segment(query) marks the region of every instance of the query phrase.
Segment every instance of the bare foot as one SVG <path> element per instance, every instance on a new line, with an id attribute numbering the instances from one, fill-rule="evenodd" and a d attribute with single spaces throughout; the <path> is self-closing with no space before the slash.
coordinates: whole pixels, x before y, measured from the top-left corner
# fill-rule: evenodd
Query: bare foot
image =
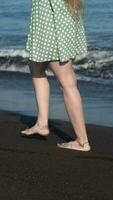
<path id="1" fill-rule="evenodd" d="M 47 125 L 41 126 L 40 126 L 38 122 L 30 128 L 28 128 L 26 129 L 21 131 L 22 134 L 25 135 L 29 136 L 30 135 L 38 134 L 44 136 L 46 136 L 50 134 L 49 129 Z"/>
<path id="2" fill-rule="evenodd" d="M 57 143 L 57 146 L 61 148 L 65 148 L 74 150 L 85 151 L 90 151 L 91 149 L 91 148 L 88 142 L 86 142 L 82 144 L 78 141 L 76 140 L 72 141 L 63 143 Z"/>

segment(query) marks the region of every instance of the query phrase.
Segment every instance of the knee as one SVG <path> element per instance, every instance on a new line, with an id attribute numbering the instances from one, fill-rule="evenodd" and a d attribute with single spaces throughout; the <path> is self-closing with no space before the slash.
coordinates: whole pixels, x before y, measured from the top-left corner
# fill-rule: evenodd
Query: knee
<path id="1" fill-rule="evenodd" d="M 64 91 L 66 91 L 73 88 L 77 87 L 77 80 L 76 75 L 75 77 L 71 78 L 73 77 L 69 78 L 71 77 L 64 78 L 66 79 L 61 80 L 60 85 L 61 85 L 61 89 Z"/>

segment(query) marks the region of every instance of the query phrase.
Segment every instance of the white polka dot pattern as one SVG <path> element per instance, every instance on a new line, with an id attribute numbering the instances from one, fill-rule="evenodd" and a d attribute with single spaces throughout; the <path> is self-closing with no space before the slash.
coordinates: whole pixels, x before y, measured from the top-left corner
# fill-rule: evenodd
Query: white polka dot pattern
<path id="1" fill-rule="evenodd" d="M 54 60 L 60 60 L 60 62 L 64 62 L 69 60 L 71 58 L 75 59 L 76 55 L 88 54 L 87 53 L 87 45 L 85 33 L 83 24 L 83 20 L 81 15 L 78 17 L 73 17 L 67 9 L 63 0 L 32 0 L 32 7 L 30 20 L 28 36 L 26 44 L 26 49 L 29 53 L 29 59 L 35 61 L 40 62 Z"/>

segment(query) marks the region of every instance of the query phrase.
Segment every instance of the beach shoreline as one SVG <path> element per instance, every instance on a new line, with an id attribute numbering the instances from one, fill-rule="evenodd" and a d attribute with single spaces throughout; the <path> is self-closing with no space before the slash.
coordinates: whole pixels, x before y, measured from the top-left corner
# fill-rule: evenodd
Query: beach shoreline
<path id="1" fill-rule="evenodd" d="M 12 111 L 15 112 L 19 113 L 23 115 L 36 116 L 38 111 L 37 108 L 34 90 L 32 83 L 31 75 L 26 73 L 10 72 L 9 71 L 5 72 L 1 71 L 0 76 L 0 110 Z M 112 118 L 113 114 L 113 110 L 111 109 L 113 100 L 113 96 L 112 89 L 113 88 L 112 84 L 94 82 L 91 80 L 79 80 L 78 78 L 78 88 L 80 92 L 83 102 L 84 111 L 84 115 L 86 123 L 102 125 L 103 126 L 108 126 L 113 127 L 113 122 Z M 47 116 L 51 119 L 56 119 L 69 121 L 69 118 L 65 108 L 64 99 L 62 93 L 56 80 L 54 76 L 49 76 L 48 78 L 50 85 L 51 89 L 50 102 L 49 116 Z"/>

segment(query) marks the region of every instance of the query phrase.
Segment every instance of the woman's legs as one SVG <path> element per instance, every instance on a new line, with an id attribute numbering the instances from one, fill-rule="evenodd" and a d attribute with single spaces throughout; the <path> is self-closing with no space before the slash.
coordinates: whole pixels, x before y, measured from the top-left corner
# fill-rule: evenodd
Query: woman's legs
<path id="1" fill-rule="evenodd" d="M 49 106 L 50 88 L 49 82 L 47 76 L 45 72 L 48 63 L 46 62 L 38 62 L 30 61 L 30 63 L 29 68 L 31 73 L 34 89 L 35 90 L 35 94 L 37 105 L 39 111 L 37 116 L 37 120 L 35 125 L 29 129 L 25 129 L 25 130 L 21 132 L 24 133 L 31 134 L 37 131 L 39 133 L 40 131 L 40 135 L 43 131 L 43 134 L 47 134 L 49 131 L 48 126 L 48 122 Z M 44 127 L 44 129 L 42 131 L 38 129 L 40 124 L 40 127 Z"/>
<path id="2" fill-rule="evenodd" d="M 55 62 L 51 61 L 49 64 L 50 67 L 54 74 L 58 80 L 63 93 L 65 105 L 66 105 L 67 112 L 72 122 L 73 126 L 74 129 L 77 136 L 77 140 L 75 141 L 78 141 L 82 144 L 86 143 L 89 145 L 86 129 L 84 121 L 83 111 L 82 104 L 82 100 L 79 92 L 77 86 L 77 81 L 76 76 L 74 70 L 73 72 L 72 60 L 69 60 L 71 61 L 65 63 L 61 65 L 61 64 L 59 61 Z M 68 143 L 72 148 L 72 142 Z M 78 143 L 79 142 L 75 143 L 78 144 Z M 63 142 L 62 144 L 64 144 Z M 74 142 L 73 144 L 75 144 Z"/>

